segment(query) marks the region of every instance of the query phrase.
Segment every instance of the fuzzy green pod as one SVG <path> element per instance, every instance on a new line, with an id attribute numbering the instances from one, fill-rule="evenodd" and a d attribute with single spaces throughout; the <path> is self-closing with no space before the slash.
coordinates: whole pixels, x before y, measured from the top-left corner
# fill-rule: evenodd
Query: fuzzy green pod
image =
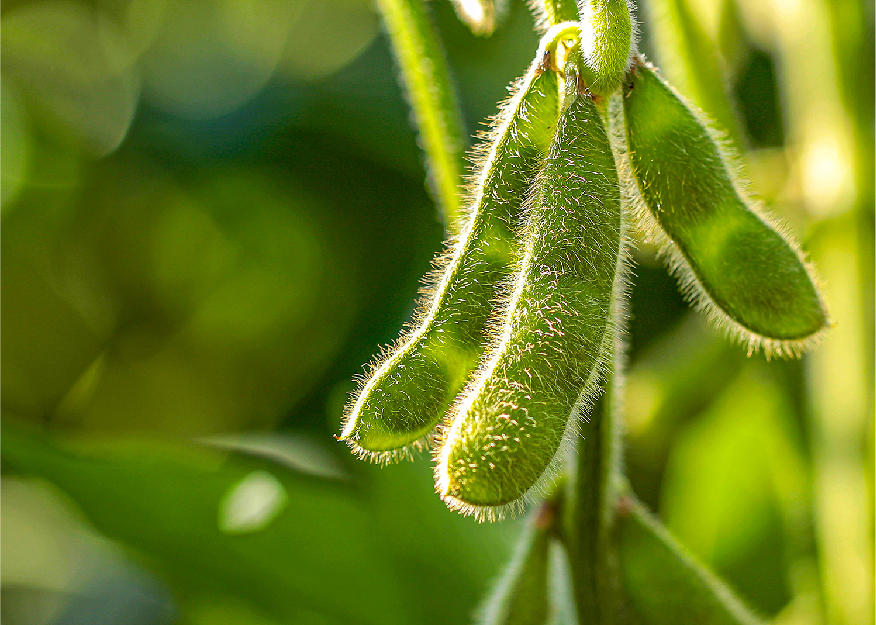
<path id="1" fill-rule="evenodd" d="M 812 346 L 814 340 L 830 323 L 812 274 L 796 244 L 753 205 L 739 185 L 732 166 L 719 141 L 698 113 L 648 66 L 640 63 L 626 78 L 623 90 L 623 105 L 626 129 L 626 145 L 631 171 L 642 204 L 637 211 L 641 222 L 661 247 L 685 292 L 714 322 L 748 345 L 751 353 L 762 347 L 767 355 L 796 356 Z"/>
<path id="2" fill-rule="evenodd" d="M 436 488 L 449 508 L 477 516 L 478 520 L 495 520 L 522 507 L 524 498 L 551 475 L 550 467 L 564 439 L 575 433 L 579 418 L 585 416 L 598 392 L 614 321 L 612 304 L 619 288 L 623 254 L 619 185 L 614 159 L 598 108 L 574 74 L 575 59 L 568 63 L 565 106 L 550 150 L 532 191 L 527 228 L 522 236 L 521 258 L 501 318 L 497 321 L 492 349 L 450 413 L 442 433 L 442 445 L 436 455 Z"/>
<path id="3" fill-rule="evenodd" d="M 558 77 L 543 64 L 556 35 L 567 31 L 552 29 L 543 39 L 538 54 L 513 95 L 500 112 L 477 157 L 481 161 L 472 185 L 471 209 L 461 233 L 449 242 L 448 249 L 440 260 L 413 327 L 377 366 L 347 410 L 345 425 L 341 436 L 359 456 L 379 462 L 392 461 L 429 442 L 429 436 L 476 366 L 487 340 L 485 331 L 501 286 L 511 275 L 513 234 L 519 225 L 527 192 L 553 136 L 559 112 Z"/>
<path id="4" fill-rule="evenodd" d="M 625 73 L 629 70 L 635 50 L 635 38 L 636 30 L 628 0 L 579 0 L 579 7 L 581 30 L 581 55 L 580 72 L 591 93 L 598 96 L 607 96 L 621 85 Z"/>
<path id="5" fill-rule="evenodd" d="M 546 502 L 529 519 L 518 541 L 513 559 L 483 607 L 479 625 L 524 625 L 545 624 L 550 622 L 551 608 L 549 602 L 550 544 L 555 531 L 556 507 L 554 503 Z"/>

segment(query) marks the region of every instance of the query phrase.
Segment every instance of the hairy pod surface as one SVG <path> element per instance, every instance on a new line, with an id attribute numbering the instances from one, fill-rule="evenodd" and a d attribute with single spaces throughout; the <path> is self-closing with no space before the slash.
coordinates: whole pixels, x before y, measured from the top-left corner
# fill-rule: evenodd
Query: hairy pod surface
<path id="1" fill-rule="evenodd" d="M 796 244 L 753 206 L 739 186 L 730 163 L 721 146 L 698 114 L 648 66 L 640 63 L 626 78 L 622 92 L 629 166 L 643 205 L 637 214 L 648 232 L 658 243 L 680 281 L 685 295 L 735 338 L 747 343 L 751 353 L 762 347 L 767 355 L 795 356 L 810 348 L 816 336 L 830 323 L 811 272 Z"/>
<path id="2" fill-rule="evenodd" d="M 549 553 L 556 514 L 555 503 L 546 503 L 530 517 L 518 541 L 513 559 L 491 594 L 482 610 L 482 618 L 478 621 L 479 625 L 529 625 L 550 622 L 551 610 L 549 603 L 549 576 L 550 570 Z"/>
<path id="3" fill-rule="evenodd" d="M 622 257 L 620 195 L 614 159 L 600 114 L 591 97 L 577 93 L 583 86 L 573 74 L 574 60 L 569 62 L 564 110 L 544 166 L 534 185 L 518 268 L 501 317 L 496 321 L 496 336 L 490 352 L 452 410 L 442 432 L 442 445 L 436 456 L 436 488 L 448 507 L 484 520 L 495 520 L 522 507 L 524 497 L 548 474 L 548 470 L 565 437 L 576 431 L 577 419 L 587 412 L 599 390 L 599 380 L 605 364 L 605 340 L 611 340 L 611 306 Z"/>
<path id="4" fill-rule="evenodd" d="M 580 71 L 591 93 L 598 96 L 607 96 L 621 85 L 625 73 L 629 70 L 632 57 L 635 51 L 635 38 L 636 30 L 628 0 L 579 0 L 579 10 L 581 25 L 581 58 Z"/>
<path id="5" fill-rule="evenodd" d="M 501 286 L 512 274 L 514 233 L 520 222 L 527 193 L 555 131 L 559 110 L 558 77 L 542 65 L 554 35 L 547 33 L 532 65 L 498 116 L 479 156 L 480 164 L 472 186 L 471 208 L 460 234 L 451 240 L 420 306 L 414 329 L 399 340 L 398 344 L 376 368 L 348 409 L 342 436 L 359 456 L 380 462 L 391 461 L 409 453 L 408 447 L 423 445 L 479 361 L 487 339 L 485 331 Z"/>

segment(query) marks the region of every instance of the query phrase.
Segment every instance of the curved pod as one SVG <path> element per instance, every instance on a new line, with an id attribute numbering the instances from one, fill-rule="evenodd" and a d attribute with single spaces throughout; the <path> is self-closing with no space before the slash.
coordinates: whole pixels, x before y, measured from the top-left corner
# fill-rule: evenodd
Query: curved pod
<path id="1" fill-rule="evenodd" d="M 570 76 L 566 110 L 561 114 L 556 136 L 535 185 L 522 252 L 511 293 L 498 325 L 492 350 L 451 413 L 436 460 L 436 488 L 448 507 L 484 520 L 495 520 L 522 507 L 524 497 L 546 476 L 565 436 L 575 431 L 578 417 L 587 412 L 599 391 L 599 382 L 605 363 L 606 346 L 613 338 L 612 302 L 620 283 L 622 248 L 619 185 L 614 159 L 600 114 L 592 99 L 575 91 L 580 82 Z"/>
<path id="2" fill-rule="evenodd" d="M 527 193 L 553 135 L 559 113 L 558 77 L 543 65 L 558 32 L 553 29 L 543 39 L 537 57 L 494 122 L 494 128 L 482 144 L 487 148 L 475 157 L 481 160 L 473 181 L 471 208 L 460 234 L 449 243 L 448 249 L 439 262 L 412 328 L 374 369 L 348 408 L 341 440 L 346 440 L 356 454 L 378 462 L 392 461 L 423 445 L 476 366 L 486 340 L 485 331 L 502 284 L 508 280 L 513 262 L 512 249 Z"/>
<path id="3" fill-rule="evenodd" d="M 637 213 L 668 257 L 686 295 L 707 312 L 713 321 L 747 344 L 751 352 L 763 347 L 767 355 L 796 356 L 811 346 L 814 338 L 828 325 L 828 317 L 812 275 L 795 243 L 756 209 L 740 189 L 721 147 L 695 110 L 676 94 L 649 66 L 639 64 L 628 76 L 623 87 L 623 101 L 629 164 L 643 205 Z"/>

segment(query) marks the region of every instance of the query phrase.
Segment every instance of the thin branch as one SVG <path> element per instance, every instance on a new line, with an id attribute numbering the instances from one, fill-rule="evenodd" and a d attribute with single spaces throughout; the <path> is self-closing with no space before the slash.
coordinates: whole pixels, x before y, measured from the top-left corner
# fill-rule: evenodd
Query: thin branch
<path id="1" fill-rule="evenodd" d="M 378 0 L 377 4 L 382 14 L 401 71 L 401 75 L 419 134 L 421 147 L 425 153 L 430 189 L 442 212 L 446 226 L 453 229 L 460 214 L 460 185 L 462 181 L 464 146 L 461 116 L 456 96 L 443 53 L 423 0 Z"/>

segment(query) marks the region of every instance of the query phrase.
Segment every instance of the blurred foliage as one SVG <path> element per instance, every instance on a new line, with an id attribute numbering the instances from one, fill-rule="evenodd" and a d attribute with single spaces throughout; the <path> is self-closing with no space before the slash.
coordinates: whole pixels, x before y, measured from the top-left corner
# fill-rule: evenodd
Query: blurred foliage
<path id="1" fill-rule="evenodd" d="M 422 161 L 377 14 L 366 0 L 9 0 L 2 5 L 2 310 L 3 504 L 2 621 L 9 624 L 190 623 L 466 623 L 510 556 L 520 522 L 481 526 L 446 511 L 432 492 L 427 459 L 382 470 L 353 461 L 333 440 L 354 375 L 410 316 L 418 282 L 442 240 L 441 219 L 425 191 Z M 749 604 L 781 625 L 873 624 L 873 4 L 864 1 L 642 0 L 643 49 L 708 112 L 728 125 L 758 194 L 800 237 L 818 268 L 836 325 L 820 349 L 800 362 L 767 362 L 728 344 L 691 315 L 647 246 L 636 254 L 626 398 L 628 474 L 634 491 L 662 518 L 684 546 L 728 581 Z M 451 2 L 431 2 L 471 135 L 529 61 L 537 39 L 525 4 L 514 1 L 492 38 L 476 38 L 456 19 Z M 694 33 L 689 49 L 710 49 L 705 69 L 689 66 L 665 40 Z M 729 109 L 714 109 L 717 71 L 725 72 Z"/>

